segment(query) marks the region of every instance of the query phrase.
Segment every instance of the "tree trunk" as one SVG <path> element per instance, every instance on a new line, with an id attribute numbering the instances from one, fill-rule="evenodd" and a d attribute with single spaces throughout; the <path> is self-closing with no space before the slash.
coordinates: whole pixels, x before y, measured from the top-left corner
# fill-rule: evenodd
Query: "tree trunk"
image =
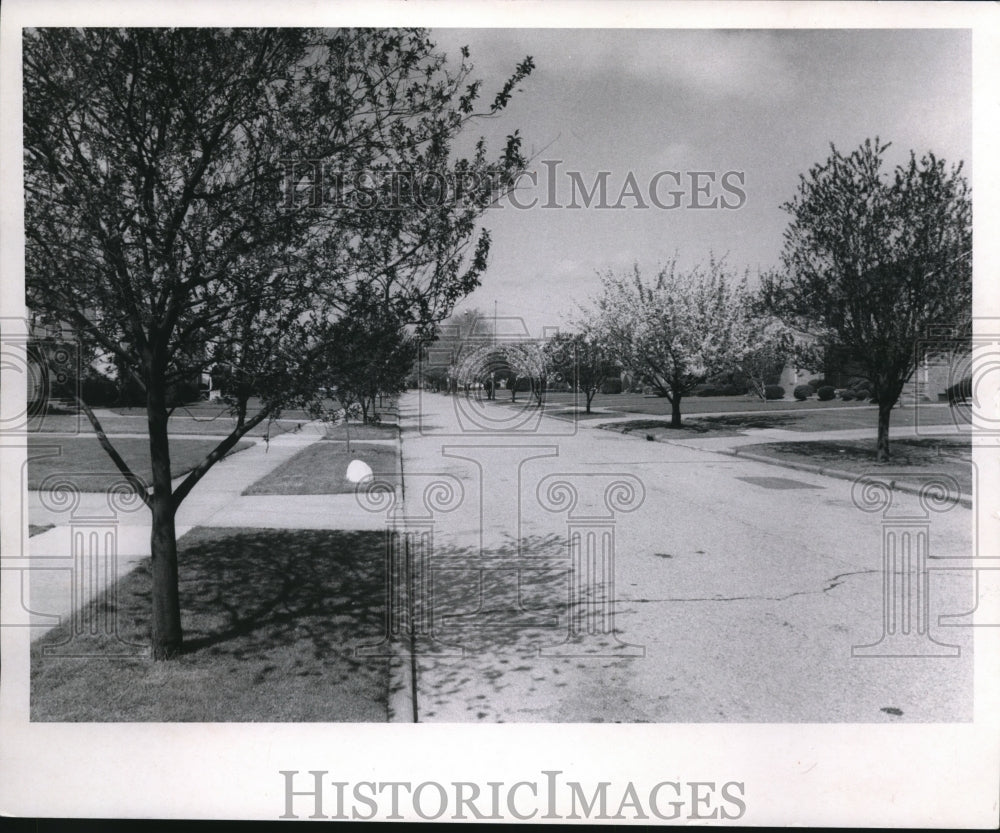
<path id="1" fill-rule="evenodd" d="M 596 393 L 596 389 L 591 390 L 587 390 L 585 393 L 586 401 L 586 413 L 589 414 L 591 413 L 591 406 L 592 400 Z"/>
<path id="2" fill-rule="evenodd" d="M 179 600 L 177 552 L 175 524 L 175 510 L 171 488 L 171 470 L 165 398 L 162 384 L 149 383 L 148 387 L 147 410 L 153 485 L 151 549 L 152 571 L 152 651 L 154 660 L 165 660 L 178 656 L 182 647 L 182 635 Z"/>
<path id="3" fill-rule="evenodd" d="M 671 420 L 671 428 L 680 428 L 682 424 L 681 419 L 681 396 L 675 392 L 671 398 L 672 411 Z"/>
<path id="4" fill-rule="evenodd" d="M 878 407 L 878 428 L 876 454 L 876 461 L 883 462 L 888 460 L 890 456 L 889 443 L 889 431 L 890 417 L 893 404 L 884 402 L 880 400 Z"/>

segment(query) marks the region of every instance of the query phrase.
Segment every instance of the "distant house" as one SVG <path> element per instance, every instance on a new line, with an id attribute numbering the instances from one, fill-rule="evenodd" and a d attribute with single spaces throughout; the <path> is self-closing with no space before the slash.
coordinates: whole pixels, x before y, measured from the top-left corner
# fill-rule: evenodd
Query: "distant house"
<path id="1" fill-rule="evenodd" d="M 960 375 L 955 374 L 964 364 L 960 356 L 952 352 L 945 352 L 924 358 L 904 387 L 900 397 L 901 401 L 947 401 L 948 389 L 959 381 Z M 793 361 L 789 359 L 781 373 L 779 383 L 789 395 L 797 385 L 804 384 L 813 378 L 822 377 L 836 388 L 847 387 L 852 379 L 865 376 L 865 371 L 854 362 L 846 361 L 839 363 L 836 370 L 830 369 L 823 371 L 797 367 Z"/>

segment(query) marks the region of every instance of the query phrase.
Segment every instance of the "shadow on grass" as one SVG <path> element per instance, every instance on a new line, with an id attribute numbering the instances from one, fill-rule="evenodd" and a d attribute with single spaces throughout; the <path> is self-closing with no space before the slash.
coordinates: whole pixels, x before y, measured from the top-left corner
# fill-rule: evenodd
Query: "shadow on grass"
<path id="1" fill-rule="evenodd" d="M 67 640 L 68 626 L 60 626 L 32 645 L 32 720 L 47 721 L 385 721 L 389 689 L 388 661 L 380 658 L 358 658 L 355 648 L 379 640 L 384 624 L 384 534 L 379 532 L 358 532 L 198 528 L 180 541 L 179 583 L 185 644 L 181 658 L 156 664 L 147 658 L 106 658 L 100 654 L 109 647 L 88 637 L 74 640 L 78 657 L 44 656 L 43 647 Z M 149 643 L 151 602 L 149 560 L 118 582 L 115 618 L 122 640 L 142 644 Z M 107 604 L 102 597 L 91 605 Z"/>
<path id="2" fill-rule="evenodd" d="M 381 621 L 381 598 L 384 537 L 381 533 L 280 530 L 257 530 L 228 536 L 225 530 L 199 529 L 184 538 L 185 566 L 179 587 L 187 612 L 185 652 L 190 654 L 207 649 L 241 659 L 256 650 L 267 650 L 296 640 L 309 643 L 316 658 L 341 649 L 346 643 L 377 631 Z"/>

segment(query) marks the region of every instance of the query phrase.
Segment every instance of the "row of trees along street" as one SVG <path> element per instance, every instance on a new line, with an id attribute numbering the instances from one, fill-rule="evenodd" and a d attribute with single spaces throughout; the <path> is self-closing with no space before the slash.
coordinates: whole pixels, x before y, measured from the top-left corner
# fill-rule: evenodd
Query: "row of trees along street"
<path id="1" fill-rule="evenodd" d="M 601 273 L 601 292 L 575 321 L 575 332 L 560 335 L 546 343 L 529 341 L 491 348 L 513 382 L 527 376 L 538 399 L 551 378 L 569 381 L 585 397 L 587 413 L 601 384 L 623 372 L 671 402 L 671 426 L 682 425 L 682 401 L 709 377 L 735 372 L 763 400 L 766 380 L 790 359 L 803 367 L 832 372 L 831 363 L 852 366 L 868 380 L 878 406 L 876 460 L 888 460 L 890 415 L 904 387 L 922 360 L 935 353 L 947 360 L 970 348 L 972 297 L 971 242 L 971 198 L 960 165 L 950 167 L 931 153 L 919 158 L 911 152 L 908 161 L 889 173 L 884 169 L 888 145 L 875 138 L 846 156 L 832 147 L 830 157 L 801 177 L 797 193 L 783 207 L 791 216 L 782 251 L 782 269 L 760 275 L 756 287 L 721 260 L 710 257 L 707 264 L 682 269 L 674 257 L 650 279 L 636 267 L 629 273 Z M 456 380 L 469 384 L 459 353 L 452 371 Z M 953 333 L 949 339 L 932 336 L 943 328 Z"/>
<path id="2" fill-rule="evenodd" d="M 568 332 L 547 341 L 484 341 L 469 313 L 441 329 L 458 302 L 479 286 L 491 240 L 478 225 L 486 208 L 510 190 L 527 165 L 516 129 L 496 153 L 465 135 L 471 124 L 500 115 L 535 65 L 526 57 L 484 102 L 465 49 L 457 66 L 438 53 L 426 32 L 389 30 L 41 29 L 24 34 L 25 249 L 27 305 L 34 317 L 72 329 L 85 355 L 100 355 L 144 396 L 153 483 L 138 479 L 83 397 L 76 397 L 106 453 L 152 511 L 152 656 L 166 660 L 182 651 L 175 512 L 201 478 L 255 426 L 293 407 L 324 416 L 326 389 L 370 419 L 377 396 L 400 391 L 413 361 L 433 339 L 452 353 L 451 364 L 433 366 L 421 382 L 441 387 L 473 384 L 484 365 L 504 369 L 513 400 L 524 383 L 537 403 L 554 380 L 582 391 L 588 408 L 604 382 L 623 373 L 669 399 L 675 427 L 694 386 L 717 373 L 738 373 L 762 396 L 767 376 L 788 357 L 818 370 L 832 354 L 862 370 L 878 403 L 877 458 L 888 459 L 890 411 L 927 349 L 962 349 L 962 338 L 945 347 L 922 341 L 931 327 L 969 328 L 971 317 L 971 199 L 962 171 L 929 154 L 885 171 L 887 144 L 870 140 L 847 156 L 838 151 L 803 175 L 791 200 L 781 268 L 752 281 L 718 258 L 690 269 L 671 259 L 654 274 L 602 272 L 599 291 Z M 173 489 L 170 459 L 171 389 L 203 372 L 222 368 L 235 429 Z M 417 178 L 429 171 L 465 184 L 465 198 L 400 204 L 399 178 L 341 189 L 331 200 L 317 178 L 324 172 L 392 171 Z"/>
<path id="3" fill-rule="evenodd" d="M 182 649 L 174 514 L 196 484 L 252 427 L 290 407 L 316 407 L 318 385 L 341 383 L 363 346 L 366 319 L 427 332 L 480 282 L 491 239 L 476 227 L 484 208 L 509 189 L 526 164 L 517 130 L 494 157 L 481 139 L 466 157 L 452 151 L 457 138 L 474 121 L 499 115 L 534 66 L 530 56 L 484 101 L 465 49 L 458 64 L 449 63 L 423 31 L 366 30 L 74 29 L 26 30 L 23 41 L 26 265 L 27 306 L 38 316 L 71 325 L 85 348 L 105 354 L 144 391 L 152 466 L 152 489 L 135 476 L 85 401 L 79 402 L 106 452 L 152 511 L 152 647 L 154 659 L 175 657 Z M 178 486 L 171 488 L 168 387 L 219 365 L 229 368 L 236 427 Z M 387 202 L 316 199 L 316 171 L 382 171 L 462 175 L 468 198 L 399 210 Z M 356 385 L 354 394 L 362 402 L 372 391 Z M 252 396 L 262 403 L 255 413 L 247 409 Z"/>

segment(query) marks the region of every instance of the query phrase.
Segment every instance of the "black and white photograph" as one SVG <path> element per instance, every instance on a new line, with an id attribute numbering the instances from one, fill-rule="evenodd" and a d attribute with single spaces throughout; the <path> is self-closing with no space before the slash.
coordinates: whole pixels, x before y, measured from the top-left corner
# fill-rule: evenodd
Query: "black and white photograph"
<path id="1" fill-rule="evenodd" d="M 0 814 L 18 817 L 319 819 L 562 823 L 996 827 L 1000 786 L 1000 303 L 997 296 L 998 9 L 977 3 L 671 3 L 286 4 L 10 3 L 1 25 L 0 374 L 0 651 Z"/>

